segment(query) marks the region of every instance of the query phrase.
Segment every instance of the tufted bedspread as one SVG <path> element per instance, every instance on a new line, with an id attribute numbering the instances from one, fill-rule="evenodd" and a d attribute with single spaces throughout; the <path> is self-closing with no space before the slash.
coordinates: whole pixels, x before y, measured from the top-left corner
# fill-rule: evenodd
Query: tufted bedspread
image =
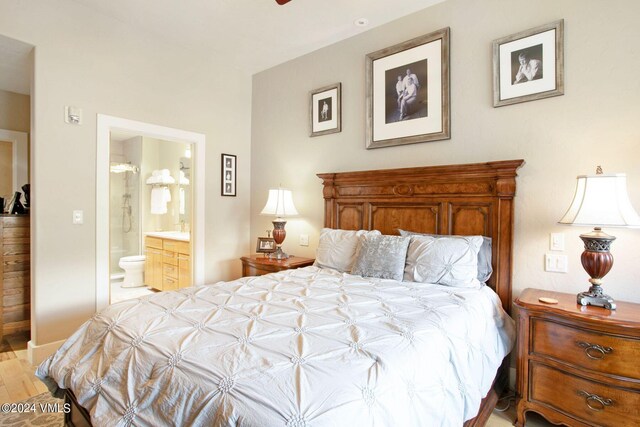
<path id="1" fill-rule="evenodd" d="M 73 390 L 80 404 L 90 411 L 94 426 L 136 425 L 153 427 L 171 425 L 267 427 L 274 426 L 461 426 L 464 420 L 474 417 L 501 363 L 514 344 L 514 326 L 490 288 L 466 289 L 361 277 L 313 267 L 162 293 L 113 304 L 90 319 L 38 368 L 37 375 L 51 385 Z"/>

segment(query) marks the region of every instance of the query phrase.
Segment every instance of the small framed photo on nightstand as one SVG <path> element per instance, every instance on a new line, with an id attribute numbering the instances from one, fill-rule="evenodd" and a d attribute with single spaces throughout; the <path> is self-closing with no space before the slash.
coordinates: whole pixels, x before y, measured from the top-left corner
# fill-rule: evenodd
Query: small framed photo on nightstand
<path id="1" fill-rule="evenodd" d="M 276 251 L 276 243 L 274 239 L 270 238 L 258 237 L 256 249 L 257 254 L 258 253 L 271 253 Z"/>

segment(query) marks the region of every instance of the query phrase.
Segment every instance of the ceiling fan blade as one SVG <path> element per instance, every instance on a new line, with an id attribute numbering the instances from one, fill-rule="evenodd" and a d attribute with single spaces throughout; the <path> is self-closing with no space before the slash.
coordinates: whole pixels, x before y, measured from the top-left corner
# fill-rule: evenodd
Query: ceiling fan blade
<path id="1" fill-rule="evenodd" d="M 289 2 L 291 0 L 276 0 L 277 4 L 282 5 L 283 5 Z"/>

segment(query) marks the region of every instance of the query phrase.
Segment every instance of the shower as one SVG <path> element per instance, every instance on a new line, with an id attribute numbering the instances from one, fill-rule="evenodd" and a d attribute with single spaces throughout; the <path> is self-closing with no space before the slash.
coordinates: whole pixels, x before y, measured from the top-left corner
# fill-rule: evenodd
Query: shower
<path id="1" fill-rule="evenodd" d="M 110 178 L 110 273 L 113 280 L 119 280 L 122 276 L 122 271 L 118 265 L 121 258 L 129 256 L 136 256 L 140 254 L 140 211 L 139 207 L 140 193 L 140 145 L 133 140 L 114 143 L 117 148 L 117 153 L 113 153 L 109 166 Z"/>
<path id="2" fill-rule="evenodd" d="M 110 172 L 118 174 L 120 173 L 124 173 L 124 186 L 125 190 L 131 188 L 129 181 L 130 177 L 130 174 L 138 174 L 140 170 L 139 166 L 133 165 L 129 162 L 126 163 L 110 162 Z M 131 232 L 132 228 L 132 218 L 131 193 L 125 192 L 122 196 L 122 230 L 125 234 Z"/>

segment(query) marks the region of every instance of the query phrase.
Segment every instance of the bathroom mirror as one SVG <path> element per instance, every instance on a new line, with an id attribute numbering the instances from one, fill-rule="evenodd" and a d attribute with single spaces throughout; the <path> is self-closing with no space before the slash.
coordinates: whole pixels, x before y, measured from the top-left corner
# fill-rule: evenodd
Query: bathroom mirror
<path id="1" fill-rule="evenodd" d="M 181 157 L 179 163 L 179 176 L 178 185 L 179 207 L 179 218 L 181 225 L 182 231 L 190 231 L 191 215 L 191 193 L 190 189 L 191 177 L 191 151 L 189 147 L 184 153 L 190 157 Z"/>

